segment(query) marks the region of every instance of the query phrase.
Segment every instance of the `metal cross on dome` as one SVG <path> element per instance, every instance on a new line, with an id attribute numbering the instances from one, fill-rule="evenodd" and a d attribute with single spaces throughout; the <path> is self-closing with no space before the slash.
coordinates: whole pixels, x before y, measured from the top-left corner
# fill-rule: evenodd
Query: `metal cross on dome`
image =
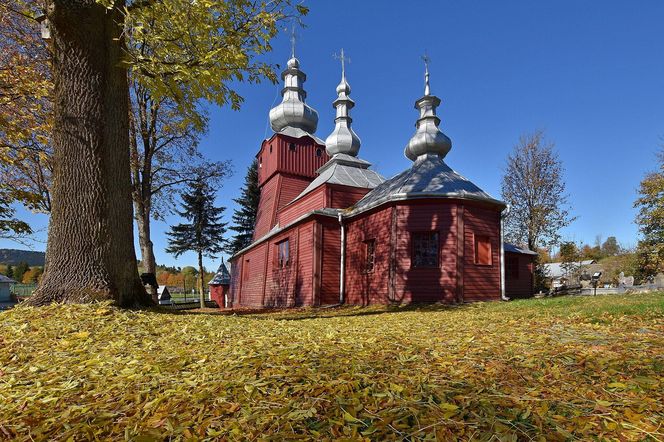
<path id="1" fill-rule="evenodd" d="M 340 54 L 341 55 L 333 54 L 333 58 L 334 58 L 341 61 L 342 73 L 342 79 L 345 79 L 345 63 L 346 61 L 351 62 L 350 58 L 345 56 L 344 49 L 342 48 L 341 47 Z"/>
<path id="2" fill-rule="evenodd" d="M 429 63 L 431 59 L 430 58 L 425 50 L 423 57 L 422 55 L 421 57 L 425 64 L 425 95 L 430 95 L 429 74 Z"/>
<path id="3" fill-rule="evenodd" d="M 291 58 L 295 58 L 295 48 L 297 37 L 297 35 L 295 31 L 295 23 L 293 23 L 291 27 L 291 34 L 290 38 L 291 46 Z"/>

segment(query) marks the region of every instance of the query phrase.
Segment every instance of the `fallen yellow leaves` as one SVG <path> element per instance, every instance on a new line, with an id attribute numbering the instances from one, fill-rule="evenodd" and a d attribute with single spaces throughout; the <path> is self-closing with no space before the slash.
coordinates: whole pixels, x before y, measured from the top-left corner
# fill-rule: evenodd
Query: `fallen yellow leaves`
<path id="1" fill-rule="evenodd" d="M 664 293 L 551 299 L 444 307 L 314 309 L 245 316 L 174 314 L 161 311 L 121 311 L 104 304 L 17 308 L 0 315 L 0 438 L 23 440 L 67 440 L 122 439 L 138 441 L 244 439 L 273 440 L 315 439 L 380 440 L 490 440 L 493 434 L 500 440 L 664 440 Z"/>

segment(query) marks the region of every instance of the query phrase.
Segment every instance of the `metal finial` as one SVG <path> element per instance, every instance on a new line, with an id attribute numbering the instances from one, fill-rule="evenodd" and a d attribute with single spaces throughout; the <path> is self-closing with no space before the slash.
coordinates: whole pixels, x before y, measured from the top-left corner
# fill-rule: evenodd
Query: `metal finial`
<path id="1" fill-rule="evenodd" d="M 295 49 L 297 37 L 297 35 L 295 31 L 295 23 L 293 23 L 291 29 L 291 34 L 290 38 L 291 46 L 291 58 L 295 58 Z"/>
<path id="2" fill-rule="evenodd" d="M 346 61 L 351 62 L 350 58 L 346 57 L 344 53 L 344 49 L 342 48 L 341 47 L 340 55 L 334 54 L 333 53 L 333 58 L 337 59 L 341 61 L 342 73 L 342 80 L 345 80 L 345 63 Z"/>
<path id="3" fill-rule="evenodd" d="M 430 59 L 425 50 L 425 54 L 421 57 L 425 64 L 425 91 L 424 95 L 426 96 L 430 95 L 429 73 L 429 65 Z"/>

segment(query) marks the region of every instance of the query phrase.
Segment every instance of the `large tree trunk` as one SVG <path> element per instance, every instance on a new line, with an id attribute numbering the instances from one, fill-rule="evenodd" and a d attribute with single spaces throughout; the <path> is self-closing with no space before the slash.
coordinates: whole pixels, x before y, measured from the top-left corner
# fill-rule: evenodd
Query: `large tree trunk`
<path id="1" fill-rule="evenodd" d="M 55 302 L 90 302 L 98 300 L 112 300 L 122 307 L 151 303 L 139 279 L 133 244 L 133 234 L 129 158 L 128 119 L 128 89 L 126 69 L 121 66 L 122 45 L 119 7 L 109 11 L 93 0 L 51 0 L 48 15 L 54 47 L 54 131 L 53 135 L 54 163 L 51 218 L 49 228 L 46 269 L 41 284 L 29 302 L 34 305 Z"/>
<path id="2" fill-rule="evenodd" d="M 205 308 L 204 285 L 204 281 L 205 277 L 204 273 L 204 269 L 202 261 L 202 253 L 198 251 L 199 280 L 200 284 L 200 308 Z"/>

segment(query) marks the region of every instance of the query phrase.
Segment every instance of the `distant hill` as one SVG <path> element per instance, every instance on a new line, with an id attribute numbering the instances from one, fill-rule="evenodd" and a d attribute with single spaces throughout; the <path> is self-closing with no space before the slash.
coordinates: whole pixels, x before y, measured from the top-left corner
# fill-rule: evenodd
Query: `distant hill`
<path id="1" fill-rule="evenodd" d="M 16 265 L 22 262 L 26 263 L 30 266 L 44 266 L 45 260 L 45 252 L 40 252 L 23 250 L 9 249 L 0 249 L 0 264 L 12 265 Z"/>

